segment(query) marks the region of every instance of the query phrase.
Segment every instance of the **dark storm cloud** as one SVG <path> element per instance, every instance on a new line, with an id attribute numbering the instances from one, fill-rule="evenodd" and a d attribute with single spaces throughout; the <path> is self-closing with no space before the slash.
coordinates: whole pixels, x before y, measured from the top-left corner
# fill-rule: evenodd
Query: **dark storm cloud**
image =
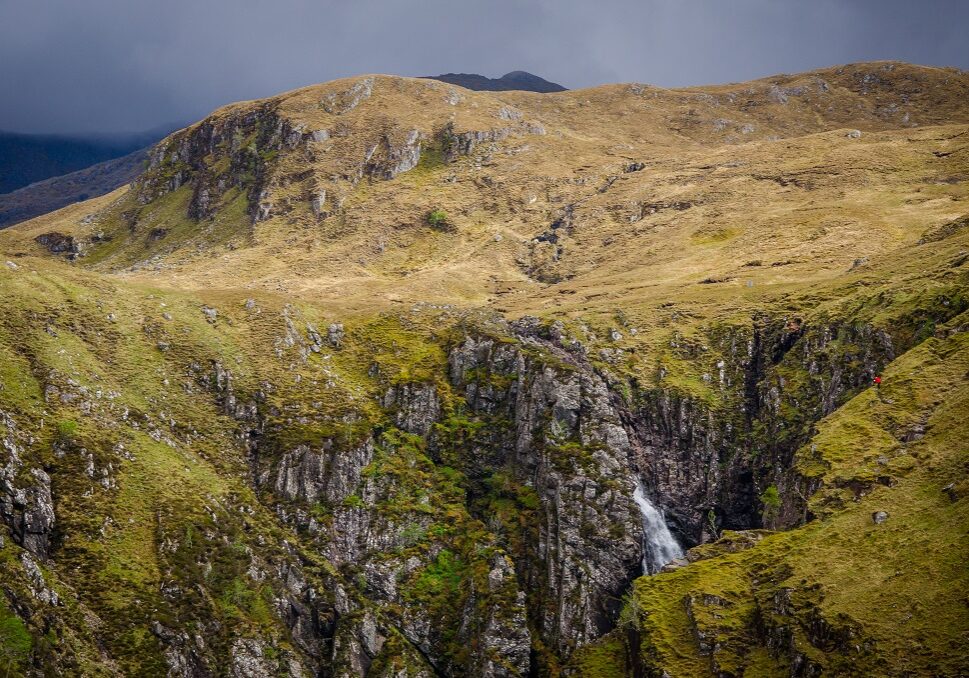
<path id="1" fill-rule="evenodd" d="M 573 88 L 617 81 L 637 81 L 666 86 L 728 82 L 861 60 L 889 59 L 969 68 L 969 2 L 936 0 L 601 0 L 571 1 L 350 0 L 339 2 L 228 0 L 0 0 L 0 129 L 37 132 L 132 131 L 176 121 L 192 120 L 229 101 L 266 96 L 302 85 L 368 72 L 421 75 L 452 71 L 499 75 L 512 69 L 525 69 Z"/>

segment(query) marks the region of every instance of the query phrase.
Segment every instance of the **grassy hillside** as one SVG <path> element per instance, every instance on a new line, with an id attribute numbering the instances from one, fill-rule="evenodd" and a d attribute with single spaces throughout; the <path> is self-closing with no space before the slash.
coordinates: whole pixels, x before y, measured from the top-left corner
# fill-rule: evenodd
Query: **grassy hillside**
<path id="1" fill-rule="evenodd" d="M 885 61 L 728 85 L 670 91 L 634 83 L 555 93 L 479 92 L 425 80 L 365 75 L 227 107 L 158 143 L 134 184 L 0 231 L 0 500 L 1 532 L 0 667 L 40 675 L 45 666 L 84 675 L 443 675 L 961 675 L 967 671 L 966 470 L 969 356 L 969 75 Z M 632 478 L 663 501 L 691 562 L 670 572 L 642 578 Z"/>

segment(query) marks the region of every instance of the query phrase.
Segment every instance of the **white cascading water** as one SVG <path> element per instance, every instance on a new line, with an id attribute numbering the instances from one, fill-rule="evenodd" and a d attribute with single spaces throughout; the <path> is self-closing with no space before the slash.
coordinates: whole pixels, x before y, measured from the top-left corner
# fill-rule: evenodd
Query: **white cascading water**
<path id="1" fill-rule="evenodd" d="M 633 498 L 640 510 L 642 517 L 644 552 L 642 565 L 644 574 L 654 574 L 662 569 L 668 563 L 675 559 L 684 557 L 683 551 L 671 533 L 663 515 L 649 500 L 645 494 L 641 483 L 637 478 Z"/>

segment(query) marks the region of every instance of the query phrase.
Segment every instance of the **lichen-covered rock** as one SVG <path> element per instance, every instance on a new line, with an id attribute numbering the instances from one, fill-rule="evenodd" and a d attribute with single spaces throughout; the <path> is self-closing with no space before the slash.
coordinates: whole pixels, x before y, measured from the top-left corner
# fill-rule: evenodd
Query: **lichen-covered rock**
<path id="1" fill-rule="evenodd" d="M 342 344 L 345 333 L 343 323 L 331 323 L 328 328 L 327 334 L 327 338 L 330 345 L 335 348 L 340 348 Z"/>
<path id="2" fill-rule="evenodd" d="M 430 434 L 433 424 L 441 418 L 441 403 L 434 387 L 429 384 L 407 384 L 391 387 L 384 396 L 383 407 L 394 412 L 394 417 L 397 427 L 405 431 L 425 438 Z"/>
<path id="3" fill-rule="evenodd" d="M 185 631 L 177 631 L 166 627 L 157 621 L 152 621 L 150 628 L 152 633 L 164 646 L 164 655 L 168 668 L 167 675 L 171 678 L 207 678 L 215 674 L 204 660 L 204 645 L 199 637 L 193 639 Z"/>
<path id="4" fill-rule="evenodd" d="M 283 454 L 274 468 L 275 479 L 273 484 L 276 495 L 291 500 L 299 500 L 311 504 L 320 500 L 338 505 L 355 491 L 360 481 L 362 471 L 372 460 L 374 449 L 373 442 L 369 440 L 363 444 L 348 450 L 335 448 L 331 442 L 325 443 L 321 449 L 315 451 L 305 444 Z"/>
<path id="5" fill-rule="evenodd" d="M 79 246 L 74 237 L 57 232 L 52 232 L 38 235 L 34 240 L 53 254 L 67 254 L 73 257 L 79 253 Z"/>
<path id="6" fill-rule="evenodd" d="M 545 135 L 545 129 L 542 125 L 523 121 L 519 118 L 509 117 L 508 120 L 516 122 L 515 126 L 501 127 L 483 130 L 457 131 L 453 124 L 448 124 L 441 134 L 444 150 L 444 157 L 447 162 L 454 162 L 460 157 L 470 155 L 485 144 L 495 144 L 511 136 L 530 135 Z"/>
<path id="7" fill-rule="evenodd" d="M 351 111 L 372 95 L 374 84 L 374 77 L 366 77 L 356 82 L 345 91 L 327 94 L 322 101 L 323 108 L 329 113 L 336 115 L 341 115 Z"/>
<path id="8" fill-rule="evenodd" d="M 231 675 L 235 678 L 271 678 L 277 674 L 276 666 L 265 655 L 265 646 L 262 640 L 241 638 L 232 645 L 231 652 Z"/>
<path id="9" fill-rule="evenodd" d="M 365 166 L 363 171 L 365 175 L 387 180 L 391 179 L 416 167 L 420 160 L 421 152 L 420 131 L 413 129 L 406 133 L 402 143 L 398 144 L 389 136 L 384 136 L 367 153 Z"/>
<path id="10" fill-rule="evenodd" d="M 488 612 L 484 616 L 484 626 L 475 626 L 481 619 L 474 612 L 474 607 L 480 602 L 474 598 L 469 599 L 463 623 L 459 633 L 475 650 L 469 665 L 469 674 L 490 678 L 501 676 L 527 676 L 531 664 L 530 653 L 532 644 L 528 627 L 526 597 L 525 592 L 519 589 L 513 564 L 508 556 L 496 555 L 491 564 L 491 569 L 488 574 L 488 591 L 484 598 L 493 601 Z"/>
<path id="11" fill-rule="evenodd" d="M 869 325 L 825 324 L 807 327 L 798 319 L 755 319 L 751 327 L 724 328 L 709 338 L 719 354 L 710 358 L 712 378 L 724 405 L 716 407 L 685 394 L 662 386 L 637 393 L 631 418 L 633 445 L 650 489 L 668 511 L 673 527 L 692 544 L 714 539 L 720 529 L 739 530 L 762 526 L 761 493 L 773 484 L 783 500 L 770 527 L 798 524 L 806 519 L 805 497 L 812 493 L 811 481 L 800 477 L 792 465 L 793 454 L 811 438 L 814 423 L 832 412 L 896 356 L 892 336 Z M 681 348 L 692 359 L 690 346 Z"/>
<path id="12" fill-rule="evenodd" d="M 29 552 L 23 552 L 20 557 L 21 564 L 29 582 L 30 592 L 34 599 L 44 604 L 52 606 L 56 606 L 60 604 L 60 598 L 57 592 L 49 586 L 47 581 L 41 569 L 32 557 Z"/>

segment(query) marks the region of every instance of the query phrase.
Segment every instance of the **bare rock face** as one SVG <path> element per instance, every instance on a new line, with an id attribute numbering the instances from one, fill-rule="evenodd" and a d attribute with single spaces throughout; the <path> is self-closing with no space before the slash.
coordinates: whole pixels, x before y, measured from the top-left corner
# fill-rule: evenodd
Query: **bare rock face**
<path id="1" fill-rule="evenodd" d="M 46 559 L 49 554 L 49 543 L 55 520 L 54 508 L 51 492 L 51 481 L 49 475 L 41 469 L 31 469 L 31 475 L 36 481 L 26 488 L 16 491 L 13 498 L 14 517 L 13 524 L 13 533 L 23 548 L 42 559 Z"/>
<path id="2" fill-rule="evenodd" d="M 4 463 L 0 468 L 0 518 L 10 529 L 16 543 L 30 553 L 45 561 L 49 556 L 50 539 L 55 525 L 55 515 L 49 474 L 39 468 L 32 468 L 28 475 L 30 482 L 23 485 L 22 462 L 16 436 L 16 426 L 12 418 L 0 410 L 0 423 L 5 431 L 0 442 L 0 450 L 6 455 L 0 461 Z"/>
<path id="3" fill-rule="evenodd" d="M 168 668 L 168 675 L 183 678 L 202 678 L 214 675 L 203 658 L 204 647 L 199 647 L 198 639 L 193 639 L 185 631 L 178 631 L 168 628 L 157 621 L 151 623 L 151 632 L 165 646 L 164 655 Z"/>
<path id="4" fill-rule="evenodd" d="M 363 173 L 367 176 L 388 180 L 393 178 L 416 167 L 420 160 L 421 154 L 421 144 L 419 131 L 415 129 L 407 132 L 402 143 L 398 143 L 389 136 L 383 136 L 376 145 L 371 148 L 366 157 L 366 162 Z"/>
<path id="5" fill-rule="evenodd" d="M 687 543 L 701 543 L 715 537 L 717 529 L 740 530 L 762 526 L 759 495 L 767 486 L 775 485 L 784 499 L 777 521 L 779 525 L 797 525 L 805 519 L 806 506 L 799 498 L 813 493 L 791 466 L 794 453 L 812 437 L 812 425 L 869 383 L 872 375 L 893 359 L 897 351 L 890 336 L 869 326 L 836 324 L 807 327 L 795 319 L 756 319 L 749 328 L 735 328 L 711 339 L 721 358 L 711 358 L 710 380 L 732 406 L 716 410 L 672 390 L 657 388 L 637 394 L 630 419 L 637 463 L 654 495 L 666 509 L 673 528 Z M 795 383 L 783 377 L 784 370 L 797 370 L 804 379 Z"/>
<path id="6" fill-rule="evenodd" d="M 541 642 L 563 657 L 614 627 L 618 598 L 639 571 L 642 558 L 641 519 L 632 497 L 631 443 L 609 386 L 580 358 L 567 352 L 523 324 L 514 343 L 471 334 L 449 351 L 449 377 L 477 431 L 467 440 L 447 415 L 437 386 L 425 382 L 391 384 L 380 401 L 392 428 L 351 447 L 332 441 L 257 452 L 257 483 L 283 502 L 278 509 L 283 520 L 307 532 L 330 562 L 365 591 L 367 607 L 358 598 L 344 597 L 332 644 L 335 675 L 361 675 L 380 663 L 399 634 L 417 651 L 417 671 L 493 676 L 529 674 L 534 631 L 540 634 Z M 464 552 L 455 536 L 432 537 L 457 511 L 486 526 L 474 549 Z M 529 519 L 503 525 L 481 507 L 508 491 Z M 436 486 L 437 464 L 445 464 L 468 478 L 464 495 Z M 449 596 L 436 603 L 437 572 L 469 568 Z M 475 648 L 456 664 L 455 651 L 461 645 Z M 311 507 L 326 507 L 326 518 L 320 521 Z M 383 612 L 371 616 L 369 604 Z M 456 638 L 444 631 L 457 627 Z"/>
<path id="7" fill-rule="evenodd" d="M 394 417 L 397 427 L 412 434 L 427 437 L 431 432 L 433 424 L 441 418 L 441 407 L 440 400 L 433 386 L 429 384 L 403 384 L 389 388 L 383 400 L 383 408 L 394 411 Z"/>
<path id="8" fill-rule="evenodd" d="M 500 596 L 499 600 L 513 600 L 513 606 L 493 605 L 484 616 L 484 628 L 472 628 L 471 624 L 475 617 L 472 608 L 468 608 L 464 616 L 465 623 L 460 630 L 460 635 L 476 646 L 469 673 L 489 678 L 509 675 L 508 665 L 522 669 L 530 665 L 529 653 L 531 642 L 527 621 L 525 593 L 518 588 L 513 564 L 507 556 L 497 555 L 493 560 L 488 576 L 489 593 Z"/>
<path id="9" fill-rule="evenodd" d="M 29 552 L 22 552 L 20 558 L 21 564 L 29 582 L 29 589 L 32 598 L 44 604 L 56 607 L 60 602 L 60 598 L 56 591 L 50 587 L 42 571 Z"/>
<path id="10" fill-rule="evenodd" d="M 267 170 L 266 159 L 291 144 L 293 140 L 302 141 L 303 133 L 278 115 L 273 105 L 267 104 L 255 109 L 208 120 L 201 124 L 179 132 L 150 150 L 148 169 L 135 183 L 139 203 L 145 204 L 187 185 L 193 189 L 187 215 L 196 220 L 208 219 L 224 206 L 224 198 L 231 189 L 238 189 L 246 194 L 249 214 L 254 221 L 269 218 L 274 205 L 266 198 Z M 214 157 L 225 159 L 217 170 L 208 163 Z M 133 214 L 132 228 L 137 229 L 137 214 Z M 242 144 L 244 139 L 252 139 L 252 143 Z"/>
<path id="11" fill-rule="evenodd" d="M 275 467 L 274 489 L 277 495 L 289 499 L 311 503 L 321 500 L 336 504 L 343 501 L 352 494 L 359 484 L 361 471 L 370 463 L 374 451 L 373 440 L 368 440 L 364 444 L 349 450 L 337 450 L 331 444 L 315 451 L 304 444 L 281 456 Z"/>
<path id="12" fill-rule="evenodd" d="M 52 253 L 57 254 L 66 254 L 73 258 L 79 253 L 79 248 L 78 244 L 72 236 L 57 232 L 51 232 L 36 236 L 35 241 Z"/>
<path id="13" fill-rule="evenodd" d="M 340 323 L 333 323 L 329 325 L 327 333 L 327 339 L 330 345 L 335 348 L 340 348 L 342 344 L 343 338 L 345 333 L 343 325 Z"/>
<path id="14" fill-rule="evenodd" d="M 526 319 L 502 326 L 497 335 L 471 329 L 447 345 L 446 381 L 387 381 L 379 398 L 380 421 L 355 438 L 339 434 L 341 423 L 292 444 L 275 427 L 299 424 L 266 421 L 254 398 L 235 393 L 231 372 L 216 362 L 208 383 L 226 412 L 257 436 L 250 443 L 253 483 L 283 524 L 296 530 L 333 569 L 325 576 L 332 598 L 323 602 L 297 565 L 276 564 L 277 577 L 288 585 L 274 603 L 302 654 L 334 675 L 395 675 L 405 664 L 411 675 L 525 676 L 537 668 L 534 647 L 546 648 L 561 660 L 615 628 L 620 598 L 643 569 L 642 518 L 632 496 L 639 481 L 664 508 L 683 545 L 701 544 L 722 528 L 759 527 L 759 492 L 766 483 L 776 483 L 783 498 L 782 519 L 796 523 L 801 514 L 792 489 L 800 480 L 784 463 L 810 431 L 810 424 L 839 405 L 894 353 L 889 337 L 864 326 L 804 326 L 796 319 L 757 319 L 751 328 L 730 328 L 711 338 L 710 383 L 722 390 L 731 407 L 718 411 L 662 388 L 621 395 L 611 376 L 588 363 L 586 347 L 565 335 L 564 328 Z M 343 347 L 344 327 L 334 322 L 324 335 L 308 326 L 312 346 Z M 259 676 L 259 647 L 241 644 L 232 654 L 241 669 Z M 790 360 L 813 377 L 795 391 L 776 375 Z M 805 405 L 803 420 L 781 420 L 780 407 L 787 398 Z M 797 435 L 779 436 L 782 426 L 798 424 Z M 768 432 L 762 439 L 751 434 L 755 428 Z M 851 350 L 847 358 L 831 348 Z"/>
<path id="15" fill-rule="evenodd" d="M 441 132 L 445 161 L 452 162 L 463 156 L 471 155 L 477 148 L 490 144 L 494 144 L 509 137 L 527 135 L 545 135 L 545 129 L 542 125 L 521 120 L 513 117 L 510 121 L 516 123 L 512 125 L 481 130 L 457 131 L 451 123 Z"/>
<path id="16" fill-rule="evenodd" d="M 329 113 L 337 115 L 342 115 L 354 109 L 363 101 L 369 98 L 373 92 L 374 78 L 366 77 L 355 83 L 346 90 L 338 93 L 332 93 L 325 96 L 322 101 L 323 108 Z"/>
<path id="17" fill-rule="evenodd" d="M 631 499 L 630 442 L 605 382 L 581 361 L 535 336 L 522 336 L 524 346 L 553 351 L 563 367 L 552 367 L 518 347 L 472 336 L 452 351 L 450 358 L 451 383 L 464 390 L 469 406 L 502 426 L 492 426 L 493 434 L 472 449 L 469 476 L 484 476 L 498 468 L 506 468 L 519 483 L 534 490 L 540 503 L 534 534 L 513 557 L 519 579 L 538 601 L 531 610 L 544 641 L 566 656 L 576 647 L 613 628 L 616 596 L 637 573 L 642 557 L 639 514 Z"/>
<path id="18" fill-rule="evenodd" d="M 254 639 L 239 639 L 233 645 L 231 651 L 232 661 L 231 670 L 233 678 L 270 678 L 277 675 L 276 667 L 265 658 L 265 647 L 262 641 Z"/>

